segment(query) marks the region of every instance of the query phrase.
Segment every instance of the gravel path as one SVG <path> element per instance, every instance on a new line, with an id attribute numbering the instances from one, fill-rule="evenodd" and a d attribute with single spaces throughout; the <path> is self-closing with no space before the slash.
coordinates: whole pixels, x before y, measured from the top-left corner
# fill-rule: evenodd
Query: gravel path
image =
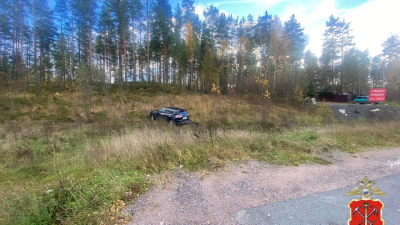
<path id="1" fill-rule="evenodd" d="M 381 104 L 376 105 L 368 104 L 364 104 L 360 105 L 352 104 L 328 103 L 331 107 L 336 117 L 341 119 L 348 120 L 358 121 L 362 119 L 367 120 L 371 120 L 375 119 L 382 120 L 391 120 L 400 118 L 400 107 Z"/>
<path id="2" fill-rule="evenodd" d="M 125 212 L 131 215 L 133 219 L 129 224 L 179 225 L 198 224 L 237 224 L 231 214 L 243 209 L 305 196 L 311 194 L 323 192 L 355 184 L 366 175 L 371 179 L 375 179 L 400 172 L 400 148 L 387 150 L 372 150 L 352 155 L 337 151 L 331 151 L 324 156 L 332 161 L 333 165 L 324 165 L 310 164 L 298 166 L 277 166 L 254 161 L 250 161 L 246 163 L 233 163 L 213 172 L 202 171 L 193 173 L 178 169 L 173 172 L 162 174 L 166 183 L 156 186 L 148 193 L 138 198 L 134 204 L 126 207 Z"/>

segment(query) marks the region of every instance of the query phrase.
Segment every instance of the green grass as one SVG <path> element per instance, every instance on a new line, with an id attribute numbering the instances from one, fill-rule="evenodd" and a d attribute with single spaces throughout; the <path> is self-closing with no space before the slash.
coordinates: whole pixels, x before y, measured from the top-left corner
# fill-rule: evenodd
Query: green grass
<path id="1" fill-rule="evenodd" d="M 183 91 L 170 86 L 156 86 L 160 92 L 154 92 L 145 85 L 127 86 L 122 93 L 114 85 L 104 92 L 104 87 L 100 86 L 95 89 L 90 110 L 86 111 L 84 95 L 70 86 L 59 86 L 49 83 L 38 93 L 34 85 L 29 85 L 25 94 L 15 86 L 13 95 L 8 94 L 9 88 L 0 88 L 0 193 L 3 197 L 0 206 L 0 224 L 98 224 L 103 223 L 120 224 L 129 219 L 118 213 L 125 203 L 131 202 L 161 180 L 155 179 L 153 175 L 181 167 L 193 171 L 201 169 L 211 170 L 222 166 L 229 161 L 259 160 L 268 163 L 297 166 L 306 163 L 331 164 L 319 156 L 321 152 L 337 149 L 353 153 L 365 148 L 398 146 L 400 137 L 400 123 L 395 121 L 342 124 L 333 117 L 333 113 L 327 105 L 320 105 L 306 109 L 273 105 L 267 100 L 222 96 L 213 96 L 190 93 L 175 95 Z M 151 123 L 147 119 L 149 111 L 165 106 L 179 106 L 188 110 L 192 119 L 201 124 L 199 128 L 167 126 L 163 123 Z"/>

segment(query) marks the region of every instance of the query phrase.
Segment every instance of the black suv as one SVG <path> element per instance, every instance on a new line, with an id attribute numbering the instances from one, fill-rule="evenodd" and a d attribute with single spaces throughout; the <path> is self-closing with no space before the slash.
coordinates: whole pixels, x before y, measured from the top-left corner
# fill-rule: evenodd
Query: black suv
<path id="1" fill-rule="evenodd" d="M 169 124 L 174 125 L 181 125 L 191 123 L 190 119 L 189 118 L 189 113 L 184 109 L 179 108 L 175 107 L 167 107 L 158 110 L 154 110 L 150 112 L 150 116 L 151 120 L 164 120 L 168 122 Z"/>

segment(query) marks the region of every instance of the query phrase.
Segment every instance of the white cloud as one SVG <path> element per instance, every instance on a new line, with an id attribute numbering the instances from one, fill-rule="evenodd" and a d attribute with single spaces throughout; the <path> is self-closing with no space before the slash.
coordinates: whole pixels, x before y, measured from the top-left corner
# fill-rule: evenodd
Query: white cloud
<path id="1" fill-rule="evenodd" d="M 195 13 L 199 15 L 200 20 L 203 20 L 204 18 L 204 17 L 203 13 L 206 7 L 202 4 L 198 4 L 196 5 L 195 6 Z"/>
<path id="2" fill-rule="evenodd" d="M 219 12 L 225 14 L 226 18 L 227 17 L 232 14 L 233 18 L 236 18 L 237 16 L 237 15 L 223 10 L 219 10 Z"/>
<path id="3" fill-rule="evenodd" d="M 400 14 L 398 10 L 400 7 L 400 1 L 386 0 L 374 0 L 363 4 L 356 8 L 347 10 L 342 17 L 348 22 L 352 22 L 350 26 L 353 30 L 352 33 L 356 47 L 362 50 L 368 49 L 371 57 L 381 54 L 382 50 L 381 44 L 392 34 L 400 35 L 400 31 L 399 27 L 400 21 Z"/>
<path id="4" fill-rule="evenodd" d="M 347 22 L 351 22 L 350 28 L 352 29 L 351 35 L 354 36 L 354 41 L 358 49 L 363 50 L 369 49 L 371 56 L 375 56 L 381 53 L 381 44 L 389 37 L 391 33 L 400 35 L 399 29 L 400 19 L 400 14 L 398 10 L 400 7 L 400 1 L 386 0 L 372 0 L 351 9 L 338 9 L 335 0 L 323 0 L 315 7 L 315 2 L 311 3 L 297 2 L 292 3 L 287 6 L 284 14 L 280 16 L 283 22 L 289 20 L 293 13 L 304 29 L 304 33 L 310 36 L 310 41 L 305 50 L 310 50 L 319 57 L 322 51 L 321 47 L 323 42 L 323 35 L 325 28 L 325 23 L 329 18 L 330 15 L 339 16 L 342 21 L 343 18 Z"/>
<path id="5" fill-rule="evenodd" d="M 203 13 L 204 11 L 207 7 L 202 4 L 199 4 L 195 5 L 195 13 L 199 16 L 200 20 L 203 20 L 204 19 L 204 15 Z M 225 16 L 228 16 L 232 14 L 234 18 L 236 18 L 236 14 L 228 12 L 224 10 L 219 9 L 219 12 L 225 14 Z M 217 4 L 214 5 L 218 6 L 218 2 Z"/>
<path id="6" fill-rule="evenodd" d="M 228 0 L 226 1 L 221 1 L 217 3 L 218 5 L 231 4 L 259 4 L 263 6 L 264 7 L 269 7 L 276 4 L 287 0 Z"/>

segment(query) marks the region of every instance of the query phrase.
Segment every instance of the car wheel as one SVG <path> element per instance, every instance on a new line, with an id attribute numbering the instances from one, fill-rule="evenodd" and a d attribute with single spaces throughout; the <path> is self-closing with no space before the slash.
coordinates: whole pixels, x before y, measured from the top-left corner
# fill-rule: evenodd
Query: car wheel
<path id="1" fill-rule="evenodd" d="M 361 104 L 359 103 L 361 102 L 356 102 L 357 105 Z"/>
<path id="2" fill-rule="evenodd" d="M 151 115 L 151 120 L 153 121 L 157 120 L 156 119 L 154 115 Z"/>

